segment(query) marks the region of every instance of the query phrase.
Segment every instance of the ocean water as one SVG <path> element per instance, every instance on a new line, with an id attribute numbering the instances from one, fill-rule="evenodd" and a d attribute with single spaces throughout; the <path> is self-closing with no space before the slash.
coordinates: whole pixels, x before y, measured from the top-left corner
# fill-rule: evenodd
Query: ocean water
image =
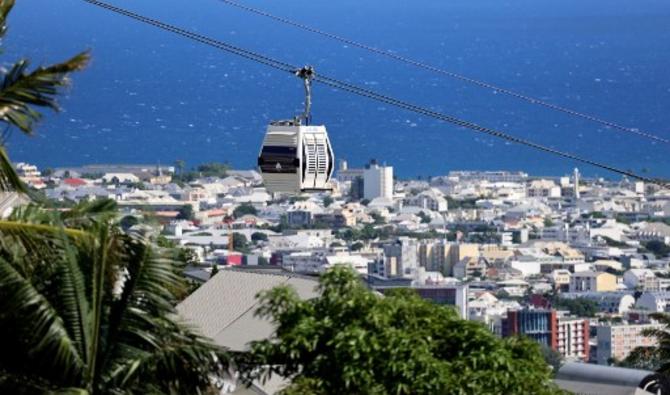
<path id="1" fill-rule="evenodd" d="M 172 164 L 178 158 L 192 165 L 209 161 L 226 161 L 239 168 L 253 168 L 267 122 L 290 117 L 300 111 L 303 93 L 299 79 L 91 6 L 79 0 L 20 0 L 11 16 L 2 59 L 6 63 L 24 55 L 37 65 L 57 61 L 86 48 L 92 51 L 92 65 L 74 77 L 59 114 L 47 113 L 35 136 L 28 138 L 15 131 L 8 144 L 12 159 L 50 166 L 119 162 Z M 623 124 L 670 138 L 670 3 L 666 0 L 337 0 L 245 0 L 247 4 L 453 71 Z M 321 73 L 579 155 L 656 176 L 670 176 L 670 145 L 655 143 L 406 65 L 233 8 L 214 0 L 108 0 L 114 4 L 296 65 L 311 64 Z M 359 166 L 372 157 L 394 166 L 400 177 L 439 175 L 454 169 L 509 169 L 549 175 L 568 174 L 577 164 L 319 85 L 314 90 L 313 121 L 327 125 L 337 157 Z M 584 174 L 610 176 L 602 170 L 578 165 Z"/>

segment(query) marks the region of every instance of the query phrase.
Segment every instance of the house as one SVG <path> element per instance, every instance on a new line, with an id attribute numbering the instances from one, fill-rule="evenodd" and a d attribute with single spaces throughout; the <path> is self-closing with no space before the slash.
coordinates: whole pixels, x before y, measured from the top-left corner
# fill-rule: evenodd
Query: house
<path id="1" fill-rule="evenodd" d="M 427 190 L 423 191 L 417 195 L 406 200 L 406 205 L 420 208 L 442 213 L 448 211 L 448 203 L 442 192 L 435 188 L 430 188 Z"/>
<path id="2" fill-rule="evenodd" d="M 102 176 L 102 180 L 104 183 L 117 184 L 124 184 L 135 183 L 140 182 L 140 178 L 132 173 L 107 173 Z"/>
<path id="3" fill-rule="evenodd" d="M 176 307 L 178 315 L 205 336 L 210 338 L 218 345 L 234 352 L 248 351 L 250 341 L 268 339 L 274 333 L 274 326 L 270 321 L 254 316 L 258 305 L 257 294 L 281 285 L 292 287 L 301 299 L 309 299 L 317 296 L 317 281 L 310 278 L 260 270 L 224 269 L 202 285 Z M 278 381 L 263 382 L 253 382 L 251 394 L 275 394 L 286 382 Z M 230 390 L 245 391 L 242 384 L 237 382 L 233 373 L 227 383 Z"/>
<path id="4" fill-rule="evenodd" d="M 623 281 L 626 286 L 630 289 L 634 289 L 638 287 L 645 290 L 647 284 L 653 287 L 652 283 L 656 282 L 656 276 L 654 272 L 648 269 L 630 269 L 623 273 Z M 649 291 L 653 291 L 654 289 L 648 289 Z M 660 289 L 655 289 L 657 291 Z"/>
<path id="5" fill-rule="evenodd" d="M 667 305 L 670 303 L 670 292 L 666 291 L 661 291 L 659 292 L 646 292 L 641 295 L 638 299 L 636 305 L 637 308 L 644 309 L 654 312 L 670 312 L 670 306 Z"/>
<path id="6" fill-rule="evenodd" d="M 594 292 L 617 291 L 617 285 L 616 276 L 605 272 L 585 271 L 583 272 L 576 272 L 572 274 L 569 288 L 570 292 Z"/>

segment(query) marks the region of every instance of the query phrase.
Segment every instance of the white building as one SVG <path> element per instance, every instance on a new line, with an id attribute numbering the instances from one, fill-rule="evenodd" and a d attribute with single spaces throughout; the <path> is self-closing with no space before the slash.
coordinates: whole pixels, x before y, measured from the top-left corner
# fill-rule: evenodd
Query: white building
<path id="1" fill-rule="evenodd" d="M 533 180 L 529 185 L 527 189 L 527 197 L 548 198 L 556 198 L 561 197 L 561 188 L 552 181 L 550 180 Z"/>
<path id="2" fill-rule="evenodd" d="M 437 212 L 446 212 L 448 209 L 448 203 L 441 191 L 435 188 L 430 188 L 427 190 L 422 192 L 415 196 L 408 199 L 406 204 L 409 206 L 417 207 L 430 210 Z"/>
<path id="3" fill-rule="evenodd" d="M 364 191 L 363 195 L 365 199 L 371 200 L 378 197 L 383 197 L 391 200 L 393 196 L 393 187 L 394 183 L 393 178 L 393 167 L 389 166 L 381 166 L 374 160 L 368 165 L 367 165 L 363 173 Z"/>
<path id="4" fill-rule="evenodd" d="M 670 302 L 670 292 L 644 292 L 637 301 L 636 306 L 637 308 L 644 309 L 654 312 L 667 312 L 669 309 L 668 303 Z"/>
<path id="5" fill-rule="evenodd" d="M 624 272 L 623 277 L 623 281 L 627 288 L 633 289 L 639 286 L 643 289 L 646 289 L 645 285 L 652 282 L 657 278 L 654 272 L 648 269 L 631 269 Z"/>

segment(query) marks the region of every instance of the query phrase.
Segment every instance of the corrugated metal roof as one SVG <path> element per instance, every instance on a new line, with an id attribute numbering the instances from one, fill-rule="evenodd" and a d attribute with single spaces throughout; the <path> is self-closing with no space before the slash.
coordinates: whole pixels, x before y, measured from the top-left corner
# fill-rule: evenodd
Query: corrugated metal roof
<path id="1" fill-rule="evenodd" d="M 279 285 L 288 285 L 293 287 L 301 298 L 307 299 L 316 296 L 315 288 L 317 284 L 316 280 L 294 277 L 283 274 L 269 274 L 254 272 L 247 272 L 240 270 L 222 270 L 177 306 L 177 310 L 180 316 L 198 329 L 202 334 L 211 338 L 218 344 L 234 351 L 244 351 L 250 341 L 268 338 L 273 333 L 273 327 L 270 322 L 254 317 L 254 313 L 258 306 L 256 296 L 259 292 L 271 289 Z"/>

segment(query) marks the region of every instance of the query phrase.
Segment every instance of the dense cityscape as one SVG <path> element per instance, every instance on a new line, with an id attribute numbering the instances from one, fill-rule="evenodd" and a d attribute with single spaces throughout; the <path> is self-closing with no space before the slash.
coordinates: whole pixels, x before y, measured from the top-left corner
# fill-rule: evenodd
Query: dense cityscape
<path id="1" fill-rule="evenodd" d="M 20 3 L 17 21 L 31 21 L 8 48 L 10 55 L 25 45 L 31 58 L 57 53 L 61 62 L 35 66 L 21 53 L 0 68 L 0 261 L 0 394 L 396 395 L 471 394 L 670 395 L 670 186 L 666 166 L 663 99 L 668 98 L 657 47 L 639 47 L 647 36 L 663 43 L 665 4 L 644 1 L 634 7 L 622 1 L 602 11 L 599 6 L 537 4 L 524 0 L 485 5 L 431 0 L 409 7 L 403 2 L 368 4 L 293 4 L 263 8 L 227 0 L 199 6 L 166 0 L 159 11 L 150 1 L 127 8 L 100 0 L 67 0 L 57 5 Z M 4 45 L 15 0 L 0 0 L 0 44 Z M 73 54 L 67 44 L 85 36 L 94 49 Z M 68 91 L 74 76 L 93 71 L 81 80 L 89 96 Z M 313 9 L 338 25 L 332 32 L 316 17 L 310 24 Z M 287 91 L 289 80 L 304 94 L 300 102 Z M 11 133 L 31 137 L 50 124 L 38 139 L 15 140 Z M 620 29 L 627 19 L 645 30 Z M 47 109 L 70 114 L 45 119 Z M 391 63 L 415 71 L 393 73 Z M 371 42 L 389 36 L 386 49 Z M 224 30 L 206 34 L 208 24 Z M 281 25 L 300 35 L 274 30 Z M 311 114 L 316 92 L 319 111 Z M 304 56 L 314 63 L 294 63 Z"/>
<path id="2" fill-rule="evenodd" d="M 145 227 L 189 251 L 190 261 L 183 274 L 195 284 L 216 284 L 199 288 L 177 306 L 177 310 L 225 347 L 239 350 L 271 328 L 257 329 L 252 309 L 255 294 L 283 281 L 316 282 L 316 276 L 339 264 L 353 268 L 370 289 L 380 292 L 402 288 L 414 290 L 424 299 L 455 307 L 461 318 L 479 322 L 498 336 L 526 335 L 557 355 L 561 361 L 603 365 L 644 366 L 645 358 L 636 360 L 635 348 L 656 346 L 656 340 L 644 331 L 662 327 L 651 315 L 670 310 L 670 245 L 670 194 L 667 189 L 637 181 L 580 178 L 579 169 L 564 177 L 536 177 L 520 171 L 455 171 L 432 179 L 395 180 L 392 166 L 372 160 L 363 167 L 353 168 L 341 160 L 330 192 L 289 196 L 268 194 L 257 171 L 229 169 L 225 164 L 205 164 L 187 172 L 180 161 L 173 165 L 98 165 L 40 170 L 22 162 L 15 167 L 24 182 L 57 207 L 66 207 L 96 199 L 110 199 L 118 203 L 120 220 L 130 228 Z M 22 200 L 8 194 L 1 205 L 6 215 Z M 234 301 L 234 306 L 221 307 L 221 300 Z M 244 323 L 230 329 L 229 324 L 241 318 Z M 304 283 L 302 298 L 312 294 Z M 240 290 L 240 281 L 249 289 Z"/>

